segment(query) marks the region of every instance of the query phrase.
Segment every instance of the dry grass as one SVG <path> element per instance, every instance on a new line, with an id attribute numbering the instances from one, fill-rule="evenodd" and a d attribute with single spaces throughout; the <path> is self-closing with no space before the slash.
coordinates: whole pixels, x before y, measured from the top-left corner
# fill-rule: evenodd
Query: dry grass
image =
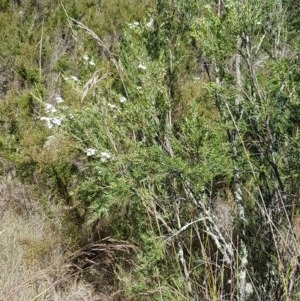
<path id="1" fill-rule="evenodd" d="M 65 242 L 61 233 L 62 225 L 62 221 L 60 217 L 49 219 L 43 211 L 37 208 L 37 203 L 32 198 L 30 187 L 10 181 L 2 181 L 0 193 L 0 301 L 28 301 L 41 300 L 64 301 L 85 301 L 106 300 L 97 298 L 91 286 L 78 279 L 75 281 L 70 272 L 70 265 L 65 254 Z"/>
<path id="2" fill-rule="evenodd" d="M 66 221 L 59 206 L 53 203 L 41 205 L 35 198 L 32 187 L 10 179 L 0 180 L 0 301 L 33 301 L 37 300 L 64 301 L 115 301 L 123 300 L 118 292 L 115 274 L 120 258 L 125 268 L 133 265 L 132 259 L 136 253 L 136 248 L 128 243 L 108 238 L 92 243 L 76 250 L 69 248 L 68 241 L 72 242 L 72 237 L 66 236 Z"/>

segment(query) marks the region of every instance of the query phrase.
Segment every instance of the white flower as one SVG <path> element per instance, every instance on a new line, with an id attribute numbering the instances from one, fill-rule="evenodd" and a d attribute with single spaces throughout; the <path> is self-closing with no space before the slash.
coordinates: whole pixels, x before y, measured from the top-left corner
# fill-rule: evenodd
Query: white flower
<path id="1" fill-rule="evenodd" d="M 252 284 L 253 283 L 247 282 L 245 288 L 246 295 L 248 296 L 252 294 L 254 290 Z"/>
<path id="2" fill-rule="evenodd" d="M 53 126 L 51 122 L 51 118 L 49 117 L 41 117 L 40 120 L 42 120 L 46 122 L 48 128 L 51 129 Z"/>
<path id="3" fill-rule="evenodd" d="M 105 151 L 104 151 L 100 153 L 101 159 L 102 162 L 106 162 L 112 158 L 110 157 L 112 157 L 110 152 L 107 150 Z"/>
<path id="4" fill-rule="evenodd" d="M 48 128 L 51 129 L 54 127 L 52 126 L 60 126 L 62 122 L 62 118 L 58 117 L 41 117 L 40 120 L 42 120 L 46 122 Z"/>
<path id="5" fill-rule="evenodd" d="M 142 70 L 146 70 L 147 68 L 144 64 L 140 64 L 139 63 L 138 68 Z"/>
<path id="6" fill-rule="evenodd" d="M 60 126 L 62 122 L 62 118 L 56 117 L 55 117 L 51 119 L 51 122 L 54 124 L 52 125 Z"/>
<path id="7" fill-rule="evenodd" d="M 152 17 L 149 21 L 149 22 L 146 23 L 146 27 L 150 29 L 153 28 L 154 20 Z"/>
<path id="8" fill-rule="evenodd" d="M 136 22 L 130 23 L 127 25 L 132 29 L 134 29 L 138 27 L 139 26 L 139 22 L 135 21 Z"/>
<path id="9" fill-rule="evenodd" d="M 85 151 L 86 155 L 89 157 L 96 155 L 97 151 L 95 148 L 87 148 Z"/>
<path id="10" fill-rule="evenodd" d="M 63 103 L 64 101 L 62 97 L 60 96 L 58 96 L 55 98 L 57 104 L 58 103 Z"/>
<path id="11" fill-rule="evenodd" d="M 71 76 L 70 79 L 75 82 L 78 82 L 80 80 L 75 76 Z"/>
<path id="12" fill-rule="evenodd" d="M 86 61 L 90 60 L 89 59 L 88 55 L 86 54 L 83 55 L 83 60 Z"/>
<path id="13" fill-rule="evenodd" d="M 127 102 L 127 98 L 123 96 L 122 95 L 119 99 L 120 103 L 124 103 Z"/>
<path id="14" fill-rule="evenodd" d="M 107 103 L 107 105 L 111 110 L 112 108 L 112 110 L 116 108 L 117 107 L 113 104 L 109 103 Z"/>
<path id="15" fill-rule="evenodd" d="M 97 64 L 93 61 L 95 60 L 92 60 L 88 63 L 92 66 L 95 66 Z"/>
<path id="16" fill-rule="evenodd" d="M 69 106 L 63 105 L 59 107 L 61 111 L 62 110 L 65 111 L 69 108 L 67 107 Z"/>
<path id="17" fill-rule="evenodd" d="M 45 109 L 46 113 L 51 114 L 56 112 L 57 111 L 55 107 L 51 104 L 49 103 L 45 103 Z"/>

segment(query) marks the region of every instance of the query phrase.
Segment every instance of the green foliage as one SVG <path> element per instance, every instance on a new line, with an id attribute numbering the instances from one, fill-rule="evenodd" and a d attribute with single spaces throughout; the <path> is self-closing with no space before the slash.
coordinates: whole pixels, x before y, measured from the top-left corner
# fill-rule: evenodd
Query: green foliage
<path id="1" fill-rule="evenodd" d="M 283 13 L 285 9 L 280 1 L 269 1 L 259 5 L 255 2 L 226 1 L 217 15 L 210 5 L 206 6 L 205 14 L 196 21 L 193 33 L 208 60 L 213 64 L 212 77 L 216 83 L 210 86 L 216 98 L 216 103 L 225 124 L 233 124 L 228 128 L 229 140 L 232 148 L 234 164 L 233 175 L 238 171 L 238 181 L 242 181 L 246 194 L 241 195 L 242 205 L 246 212 L 245 237 L 251 254 L 248 259 L 249 264 L 255 266 L 253 279 L 259 276 L 261 283 L 269 282 L 269 294 L 277 294 L 279 289 L 275 287 L 271 280 L 265 278 L 264 271 L 274 264 L 274 257 L 280 262 L 285 260 L 280 256 L 272 255 L 279 251 L 276 242 L 277 234 L 272 234 L 274 242 L 267 239 L 263 231 L 272 232 L 272 228 L 267 230 L 264 226 L 258 231 L 254 231 L 252 227 L 258 224 L 257 215 L 263 220 L 266 211 L 272 211 L 272 219 L 276 220 L 284 215 L 280 222 L 281 226 L 290 224 L 290 205 L 294 202 L 287 191 L 293 186 L 291 179 L 292 168 L 286 159 L 290 153 L 294 153 L 292 142 L 296 134 L 290 127 L 294 128 L 295 123 L 291 121 L 291 114 L 293 110 L 297 110 L 298 102 L 295 97 L 295 91 L 291 86 L 291 82 L 287 75 L 292 73 L 293 65 L 291 57 L 287 58 L 286 54 L 278 49 L 279 44 L 286 43 L 279 37 L 286 36 L 284 23 L 286 17 Z M 265 268 L 259 269 L 259 260 L 253 244 L 254 239 L 260 250 L 265 250 L 259 257 L 263 257 L 266 264 Z M 230 65 L 236 60 L 238 55 L 242 61 L 233 69 Z M 286 290 L 286 283 L 279 281 L 282 286 L 281 290 Z M 278 279 L 283 277 L 279 271 L 274 277 Z M 276 203 L 280 198 L 281 208 L 277 207 Z M 247 240 L 253 235 L 251 243 Z M 289 172 L 286 171 L 289 164 Z"/>
<path id="2" fill-rule="evenodd" d="M 68 58 L 67 56 L 63 57 L 62 57 L 57 60 L 53 69 L 53 71 L 60 73 L 65 73 L 66 71 L 71 69 L 71 63 Z"/>
<path id="3" fill-rule="evenodd" d="M 83 179 L 73 193 L 75 198 L 82 200 L 88 209 L 87 221 L 92 224 L 100 220 L 106 220 L 106 227 L 110 229 L 110 234 L 121 239 L 129 240 L 140 247 L 141 253 L 137 260 L 138 265 L 133 274 L 134 280 L 123 279 L 129 294 L 135 296 L 154 289 L 158 285 L 167 288 L 152 296 L 153 300 L 164 298 L 172 298 L 187 299 L 181 291 L 187 290 L 180 274 L 180 266 L 176 259 L 177 245 L 173 251 L 161 241 L 157 240 L 160 235 L 166 235 L 168 230 L 156 220 L 153 209 L 157 206 L 167 224 L 173 224 L 176 217 L 175 211 L 167 211 L 176 205 L 176 200 L 186 199 L 183 186 L 187 181 L 195 194 L 200 195 L 213 178 L 229 176 L 230 158 L 229 149 L 224 140 L 224 130 L 218 120 L 210 121 L 200 117 L 201 106 L 196 97 L 189 99 L 182 99 L 169 91 L 179 83 L 179 76 L 184 74 L 185 63 L 180 54 L 184 55 L 189 51 L 178 41 L 171 41 L 173 54 L 169 55 L 168 44 L 157 46 L 158 56 L 153 55 L 149 42 L 152 37 L 149 33 L 152 29 L 147 26 L 149 19 L 137 24 L 129 24 L 124 30 L 117 54 L 119 58 L 113 73 L 108 75 L 105 81 L 99 84 L 98 93 L 87 96 L 80 108 L 69 115 L 64 126 L 66 133 L 76 139 L 78 150 L 87 154 L 91 148 L 95 152 L 84 160 Z M 178 217 L 184 225 L 197 216 L 197 209 L 186 200 L 187 204 L 182 207 Z M 185 110 L 180 115 L 174 114 L 180 104 Z M 173 29 L 170 22 L 169 29 L 175 37 L 177 29 Z M 172 254 L 169 259 L 167 254 Z"/>
<path id="4" fill-rule="evenodd" d="M 1 0 L 0 3 L 0 11 L 7 11 L 10 7 L 10 1 L 8 0 Z"/>

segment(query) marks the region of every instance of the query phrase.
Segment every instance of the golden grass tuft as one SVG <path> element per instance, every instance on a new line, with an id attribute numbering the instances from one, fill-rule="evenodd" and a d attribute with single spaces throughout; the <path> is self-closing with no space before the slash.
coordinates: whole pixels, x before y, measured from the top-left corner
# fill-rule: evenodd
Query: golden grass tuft
<path id="1" fill-rule="evenodd" d="M 1 183 L 0 208 L 0 301 L 29 301 L 40 300 L 63 301 L 71 301 L 75 300 L 90 301 L 101 300 L 96 295 L 91 285 L 85 284 L 80 278 L 74 278 L 70 268 L 72 256 L 66 254 L 66 241 L 63 232 L 63 218 L 58 214 L 59 210 L 57 207 L 57 216 L 50 219 L 43 210 L 38 207 L 38 202 L 32 198 L 33 194 L 28 186 L 3 180 Z"/>

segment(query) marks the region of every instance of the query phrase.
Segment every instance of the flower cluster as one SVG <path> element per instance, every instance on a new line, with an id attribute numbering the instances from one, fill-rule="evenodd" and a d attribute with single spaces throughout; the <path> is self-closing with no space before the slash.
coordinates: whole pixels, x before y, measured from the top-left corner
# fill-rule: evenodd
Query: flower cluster
<path id="1" fill-rule="evenodd" d="M 128 23 L 129 28 L 134 29 L 138 28 L 140 24 L 138 24 L 140 23 L 136 21 L 132 23 Z"/>
<path id="2" fill-rule="evenodd" d="M 51 129 L 55 126 L 60 126 L 62 122 L 62 118 L 58 117 L 41 117 L 40 120 L 42 120 L 46 122 L 48 128 Z"/>
<path id="3" fill-rule="evenodd" d="M 151 19 L 146 23 L 146 27 L 149 29 L 152 29 L 154 26 L 154 19 L 153 18 L 149 18 Z"/>
<path id="4" fill-rule="evenodd" d="M 87 148 L 85 151 L 86 155 L 89 157 L 95 156 L 97 152 L 98 151 L 94 148 Z"/>
<path id="5" fill-rule="evenodd" d="M 57 104 L 63 103 L 64 101 L 61 96 L 56 96 L 55 100 Z"/>
<path id="6" fill-rule="evenodd" d="M 112 157 L 111 153 L 107 150 L 100 152 L 100 158 L 101 162 L 105 162 L 109 161 Z M 88 148 L 84 151 L 88 157 L 92 157 L 96 156 L 98 151 L 97 150 L 96 148 Z"/>
<path id="7" fill-rule="evenodd" d="M 100 159 L 102 162 L 106 162 L 110 160 L 112 156 L 110 152 L 107 150 L 100 153 Z"/>
<path id="8" fill-rule="evenodd" d="M 72 75 L 71 77 L 70 75 L 70 80 L 74 81 L 75 82 L 79 82 L 79 80 L 76 76 Z"/>
<path id="9" fill-rule="evenodd" d="M 116 105 L 109 103 L 107 103 L 107 106 L 112 110 L 116 109 Z"/>
<path id="10" fill-rule="evenodd" d="M 107 104 L 106 102 L 107 107 L 112 111 L 118 108 L 117 105 L 108 102 Z M 119 102 L 122 104 L 126 103 L 128 100 L 125 96 L 121 95 L 119 98 Z"/>
<path id="11" fill-rule="evenodd" d="M 45 103 L 45 110 L 47 114 L 52 114 L 57 112 L 57 111 L 54 105 L 53 105 L 49 103 Z"/>
<path id="12" fill-rule="evenodd" d="M 93 66 L 97 65 L 96 64 L 95 62 L 92 57 L 91 60 L 87 54 L 84 54 L 82 58 L 84 58 L 82 59 L 90 65 Z"/>
<path id="13" fill-rule="evenodd" d="M 80 81 L 78 77 L 74 75 L 69 76 L 71 77 L 63 76 L 63 78 L 65 81 L 69 81 L 70 83 L 70 81 L 74 83 L 80 83 Z"/>
<path id="14" fill-rule="evenodd" d="M 48 116 L 44 116 L 40 117 L 40 120 L 45 121 L 46 124 L 49 129 L 51 129 L 56 126 L 60 126 L 63 120 L 63 116 L 57 116 L 53 115 L 58 112 L 57 111 L 56 105 L 58 105 L 64 102 L 64 101 L 60 95 L 59 95 L 55 97 L 55 105 L 54 105 L 50 103 L 44 103 L 45 111 Z"/>
<path id="15" fill-rule="evenodd" d="M 138 66 L 138 69 L 145 70 L 148 68 L 143 64 L 140 63 Z"/>
<path id="16" fill-rule="evenodd" d="M 123 96 L 122 95 L 119 99 L 120 103 L 124 103 L 127 102 L 127 98 Z"/>

